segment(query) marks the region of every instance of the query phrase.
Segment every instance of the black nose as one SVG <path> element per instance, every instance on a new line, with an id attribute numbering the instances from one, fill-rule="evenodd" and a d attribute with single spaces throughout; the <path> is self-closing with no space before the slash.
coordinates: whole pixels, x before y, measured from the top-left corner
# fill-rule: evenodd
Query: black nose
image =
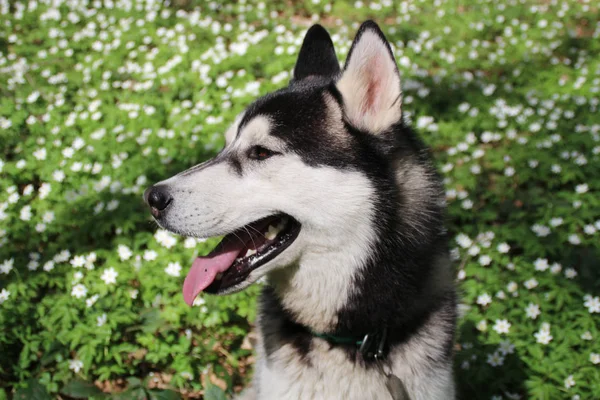
<path id="1" fill-rule="evenodd" d="M 149 206 L 160 211 L 164 210 L 171 203 L 172 199 L 167 190 L 164 186 L 154 186 L 146 190 L 145 197 L 147 202 Z"/>

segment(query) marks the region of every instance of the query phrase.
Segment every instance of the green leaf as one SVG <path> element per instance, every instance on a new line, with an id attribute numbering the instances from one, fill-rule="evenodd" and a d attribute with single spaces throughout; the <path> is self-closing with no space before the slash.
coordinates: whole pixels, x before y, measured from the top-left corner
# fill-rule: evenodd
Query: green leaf
<path id="1" fill-rule="evenodd" d="M 87 399 L 91 397 L 104 397 L 107 395 L 92 383 L 79 380 L 72 380 L 64 386 L 60 393 L 76 399 Z"/>
<path id="2" fill-rule="evenodd" d="M 205 388 L 204 395 L 204 400 L 226 400 L 226 394 L 222 389 L 215 385 L 210 384 L 210 385 Z"/>
<path id="3" fill-rule="evenodd" d="M 150 399 L 151 400 L 179 400 L 181 399 L 181 395 L 179 393 L 172 390 L 161 390 L 159 391 L 155 390 L 151 390 L 153 391 L 149 391 Z"/>
<path id="4" fill-rule="evenodd" d="M 52 400 L 45 387 L 35 380 L 31 379 L 27 383 L 26 387 L 19 390 L 15 393 L 14 400 Z"/>
<path id="5" fill-rule="evenodd" d="M 144 388 L 140 387 L 136 387 L 127 390 L 121 393 L 115 394 L 112 397 L 112 399 L 117 400 L 148 400 L 148 394 Z"/>

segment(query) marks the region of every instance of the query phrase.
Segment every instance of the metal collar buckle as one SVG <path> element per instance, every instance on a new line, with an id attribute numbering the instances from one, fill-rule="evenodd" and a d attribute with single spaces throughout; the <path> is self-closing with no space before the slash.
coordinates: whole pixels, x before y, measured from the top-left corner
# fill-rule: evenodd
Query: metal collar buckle
<path id="1" fill-rule="evenodd" d="M 365 360 L 373 361 L 371 360 L 379 361 L 384 360 L 387 352 L 386 344 L 387 338 L 387 327 L 384 327 L 382 331 L 371 333 L 366 334 L 358 350 L 361 354 Z"/>

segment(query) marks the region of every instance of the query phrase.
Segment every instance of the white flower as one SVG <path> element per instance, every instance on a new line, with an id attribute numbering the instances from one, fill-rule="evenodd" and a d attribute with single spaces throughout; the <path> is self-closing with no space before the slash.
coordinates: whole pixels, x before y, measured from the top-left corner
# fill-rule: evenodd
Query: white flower
<path id="1" fill-rule="evenodd" d="M 183 378 L 191 381 L 192 379 L 193 381 L 194 376 L 191 372 L 185 371 L 180 372 L 180 374 Z"/>
<path id="2" fill-rule="evenodd" d="M 4 287 L 0 293 L 0 304 L 4 303 L 9 297 L 11 293 L 5 288 Z"/>
<path id="3" fill-rule="evenodd" d="M 153 250 L 146 250 L 143 255 L 144 260 L 149 261 L 151 261 L 155 260 L 158 256 L 157 252 Z"/>
<path id="4" fill-rule="evenodd" d="M 99 298 L 99 294 L 98 296 L 97 294 L 90 297 L 91 298 L 86 299 L 86 304 L 87 308 L 88 308 L 92 307 Z"/>
<path id="5" fill-rule="evenodd" d="M 569 375 L 565 380 L 564 382 L 565 388 L 569 389 L 570 388 L 576 385 L 576 383 L 573 377 L 573 375 Z"/>
<path id="6" fill-rule="evenodd" d="M 548 236 L 551 232 L 549 228 L 543 225 L 536 224 L 532 226 L 531 229 L 538 237 L 543 237 Z"/>
<path id="7" fill-rule="evenodd" d="M 580 336 L 582 340 L 586 340 L 589 341 L 593 339 L 593 337 L 590 331 L 585 331 L 585 332 L 580 335 L 582 336 Z"/>
<path id="8" fill-rule="evenodd" d="M 197 243 L 194 237 L 189 237 L 185 239 L 184 243 L 184 247 L 187 248 L 193 248 L 195 247 Z"/>
<path id="9" fill-rule="evenodd" d="M 563 222 L 563 218 L 557 217 L 556 218 L 552 218 L 549 223 L 552 227 L 556 227 L 562 224 Z"/>
<path id="10" fill-rule="evenodd" d="M 45 160 L 47 156 L 47 151 L 45 148 L 41 148 L 33 152 L 33 156 L 38 160 Z"/>
<path id="11" fill-rule="evenodd" d="M 472 256 L 475 256 L 480 253 L 480 249 L 479 246 L 473 245 L 475 246 L 471 246 L 468 251 L 468 254 Z"/>
<path id="12" fill-rule="evenodd" d="M 584 226 L 584 233 L 586 233 L 588 235 L 593 235 L 595 232 L 596 234 L 596 229 L 593 224 L 589 224 Z"/>
<path id="13" fill-rule="evenodd" d="M 79 271 L 78 271 L 74 273 L 73 278 L 73 283 L 77 283 L 78 282 L 83 278 L 83 273 Z"/>
<path id="14" fill-rule="evenodd" d="M 165 268 L 165 272 L 169 275 L 176 277 L 179 277 L 182 268 L 178 261 L 173 263 L 169 263 L 167 267 Z"/>
<path id="15" fill-rule="evenodd" d="M 86 261 L 84 256 L 75 256 L 70 262 L 70 263 L 74 268 L 78 268 L 84 266 Z"/>
<path id="16" fill-rule="evenodd" d="M 110 284 L 115 284 L 118 273 L 113 267 L 104 270 L 101 276 L 101 280 L 103 280 L 105 284 L 109 285 Z"/>
<path id="17" fill-rule="evenodd" d="M 203 306 L 205 303 L 205 299 L 203 297 L 199 296 L 195 298 L 193 302 L 193 306 Z"/>
<path id="18" fill-rule="evenodd" d="M 588 312 L 591 314 L 596 313 L 600 313 L 600 297 L 597 296 L 593 297 L 589 295 L 585 295 L 587 296 L 584 296 L 585 301 L 584 302 L 584 306 L 588 308 Z"/>
<path id="19" fill-rule="evenodd" d="M 106 322 L 107 321 L 107 317 L 106 313 L 101 314 L 103 315 L 97 317 L 97 326 L 99 327 L 103 326 Z"/>
<path id="20" fill-rule="evenodd" d="M 588 185 L 584 183 L 584 184 L 577 185 L 575 189 L 576 193 L 581 194 L 586 193 L 589 189 Z"/>
<path id="21" fill-rule="evenodd" d="M 515 346 L 507 339 L 507 340 L 500 341 L 498 351 L 504 355 L 510 354 L 514 353 Z"/>
<path id="22" fill-rule="evenodd" d="M 32 193 L 34 189 L 33 185 L 29 184 L 28 185 L 27 184 L 23 190 L 23 196 L 27 196 L 31 194 Z"/>
<path id="23" fill-rule="evenodd" d="M 24 221 L 28 221 L 31 220 L 32 215 L 31 208 L 29 205 L 25 205 L 20 211 L 20 219 Z"/>
<path id="24" fill-rule="evenodd" d="M 549 267 L 548 260 L 546 259 L 539 258 L 534 261 L 534 266 L 536 271 L 546 271 Z"/>
<path id="25" fill-rule="evenodd" d="M 550 333 L 550 325 L 546 323 L 544 323 L 538 332 L 534 333 L 534 337 L 536 338 L 536 342 L 545 345 L 549 344 L 551 340 L 552 342 L 553 337 Z"/>
<path id="26" fill-rule="evenodd" d="M 38 191 L 40 199 L 45 199 L 51 191 L 51 185 L 48 183 L 42 183 Z"/>
<path id="27" fill-rule="evenodd" d="M 526 308 L 525 310 L 527 318 L 536 319 L 541 313 L 540 308 L 538 304 L 535 304 L 530 302 Z"/>
<path id="28" fill-rule="evenodd" d="M 162 229 L 158 229 L 154 236 L 154 237 L 157 241 L 160 244 L 164 247 L 169 248 L 173 247 L 176 243 L 176 238 L 167 231 Z"/>
<path id="29" fill-rule="evenodd" d="M 511 325 L 506 319 L 501 319 L 503 320 L 496 320 L 495 324 L 493 328 L 497 333 L 502 334 L 508 334 L 510 329 Z"/>
<path id="30" fill-rule="evenodd" d="M 7 274 L 11 272 L 13 268 L 14 264 L 14 260 L 12 257 L 11 259 L 7 259 L 1 264 L 0 265 L 0 273 Z"/>
<path id="31" fill-rule="evenodd" d="M 18 193 L 17 192 L 13 192 L 15 193 L 10 194 L 7 199 L 8 203 L 13 204 L 14 204 L 18 201 L 20 197 Z"/>
<path id="32" fill-rule="evenodd" d="M 81 369 L 82 369 L 84 365 L 82 361 L 75 359 L 71 359 L 73 360 L 69 360 L 69 369 L 75 372 L 75 373 L 79 373 Z"/>
<path id="33" fill-rule="evenodd" d="M 65 177 L 65 173 L 61 170 L 55 170 L 52 175 L 53 179 L 58 182 L 62 182 L 63 181 Z"/>
<path id="34" fill-rule="evenodd" d="M 50 211 L 48 211 L 44 213 L 42 217 L 43 222 L 47 223 L 51 223 L 54 219 L 55 217 L 54 212 Z"/>
<path id="35" fill-rule="evenodd" d="M 128 260 L 132 255 L 133 254 L 131 250 L 125 245 L 119 245 L 118 248 L 118 254 L 120 259 L 124 261 L 124 260 Z"/>
<path id="36" fill-rule="evenodd" d="M 484 266 L 488 266 L 491 262 L 492 260 L 490 256 L 486 255 L 482 255 L 479 257 L 479 261 L 480 265 Z"/>
<path id="37" fill-rule="evenodd" d="M 565 271 L 565 277 L 568 279 L 572 279 L 576 277 L 577 276 L 577 272 L 575 269 L 571 268 L 567 268 Z"/>
<path id="38" fill-rule="evenodd" d="M 518 284 L 516 282 L 512 281 L 507 284 L 507 290 L 511 293 L 515 292 L 518 288 Z"/>
<path id="39" fill-rule="evenodd" d="M 562 265 L 561 265 L 558 263 L 553 263 L 550 268 L 550 270 L 552 274 L 556 274 L 560 273 L 562 269 Z"/>
<path id="40" fill-rule="evenodd" d="M 577 234 L 571 234 L 570 236 L 569 234 L 568 240 L 571 244 L 575 245 L 579 245 L 581 242 L 581 240 Z"/>
<path id="41" fill-rule="evenodd" d="M 497 250 L 501 253 L 508 253 L 510 250 L 510 246 L 506 243 L 501 243 L 497 246 Z"/>
<path id="42" fill-rule="evenodd" d="M 483 306 L 486 306 L 492 302 L 492 300 L 491 296 L 487 293 L 483 293 L 483 294 L 478 296 L 476 303 Z"/>
<path id="43" fill-rule="evenodd" d="M 472 244 L 472 242 L 470 238 L 466 235 L 462 233 L 456 236 L 456 240 L 457 244 L 463 248 L 469 248 Z"/>
<path id="44" fill-rule="evenodd" d="M 594 364 L 600 364 L 600 354 L 596 353 L 590 353 L 590 357 L 589 360 Z"/>
<path id="45" fill-rule="evenodd" d="M 87 288 L 82 284 L 78 284 L 74 286 L 73 287 L 71 293 L 72 296 L 77 298 L 81 298 L 86 296 L 87 292 Z"/>
<path id="46" fill-rule="evenodd" d="M 530 289 L 530 290 L 538 286 L 538 281 L 534 278 L 532 278 L 524 282 L 524 286 L 528 289 Z"/>
<path id="47" fill-rule="evenodd" d="M 53 270 L 55 266 L 55 262 L 52 260 L 50 260 L 45 263 L 44 262 L 43 269 L 44 271 L 49 272 Z"/>
<path id="48" fill-rule="evenodd" d="M 498 352 L 496 352 L 492 354 L 488 354 L 487 359 L 487 363 L 494 367 L 501 366 L 502 366 L 504 362 L 504 357 Z"/>

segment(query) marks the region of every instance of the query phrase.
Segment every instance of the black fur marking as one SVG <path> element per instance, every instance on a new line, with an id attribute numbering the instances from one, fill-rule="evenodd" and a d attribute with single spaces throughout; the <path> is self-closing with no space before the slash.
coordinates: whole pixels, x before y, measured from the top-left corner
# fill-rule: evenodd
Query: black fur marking
<path id="1" fill-rule="evenodd" d="M 287 344 L 292 345 L 296 350 L 300 356 L 300 360 L 306 363 L 310 366 L 310 361 L 307 356 L 310 350 L 312 342 L 312 335 L 307 331 L 305 327 L 294 322 L 294 317 L 286 310 L 281 305 L 271 287 L 266 286 L 263 290 L 259 299 L 261 313 L 259 317 L 259 325 L 264 337 L 264 345 L 268 360 L 278 349 Z"/>
<path id="2" fill-rule="evenodd" d="M 312 26 L 307 32 L 300 50 L 297 62 L 294 69 L 293 80 L 298 81 L 314 76 L 323 76 L 331 79 L 340 73 L 339 63 L 337 59 L 332 41 L 328 33 L 322 26 L 317 24 Z"/>
<path id="3" fill-rule="evenodd" d="M 238 176 L 242 176 L 243 174 L 243 168 L 241 163 L 237 156 L 234 154 L 230 154 L 228 158 L 228 162 L 237 174 Z"/>

